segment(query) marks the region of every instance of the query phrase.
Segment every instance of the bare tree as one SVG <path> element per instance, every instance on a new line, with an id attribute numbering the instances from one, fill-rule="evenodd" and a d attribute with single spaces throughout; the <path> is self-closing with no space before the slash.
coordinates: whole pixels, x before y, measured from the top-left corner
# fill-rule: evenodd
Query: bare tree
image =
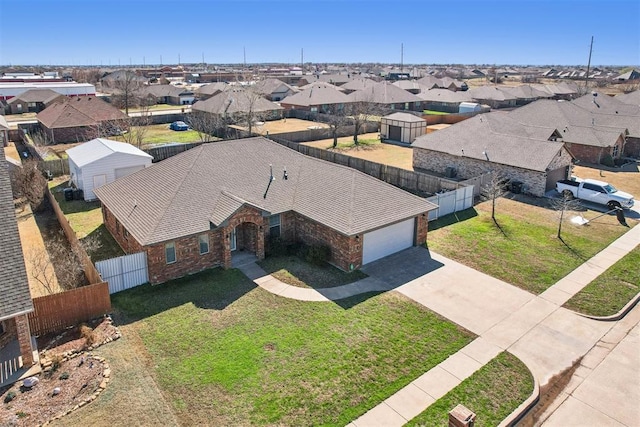
<path id="1" fill-rule="evenodd" d="M 22 168 L 16 168 L 13 175 L 14 189 L 14 197 L 19 198 L 23 198 L 30 204 L 33 211 L 39 211 L 42 207 L 45 196 L 45 190 L 47 186 L 47 182 L 42 173 L 38 168 L 38 163 L 34 160 L 28 160 L 23 164 Z"/>
<path id="2" fill-rule="evenodd" d="M 268 113 L 258 108 L 258 102 L 264 98 L 260 91 L 252 85 L 243 85 L 243 90 L 245 99 L 244 108 L 236 113 L 235 115 L 239 124 L 248 129 L 249 135 L 253 135 L 253 127 L 257 121 L 264 121 L 267 117 Z"/>
<path id="3" fill-rule="evenodd" d="M 139 148 L 141 148 L 148 132 L 148 127 L 152 121 L 150 111 L 148 105 L 143 105 L 138 115 L 126 119 L 126 123 L 123 123 L 122 129 L 120 133 L 122 134 L 124 141 Z"/>
<path id="4" fill-rule="evenodd" d="M 211 140 L 211 135 L 218 134 L 223 129 L 225 129 L 227 124 L 225 120 L 222 116 L 201 111 L 192 111 L 188 116 L 185 121 L 197 132 L 199 137 L 202 142 L 206 142 Z"/>
<path id="5" fill-rule="evenodd" d="M 579 200 L 575 199 L 570 192 L 566 192 L 568 193 L 563 193 L 561 199 L 554 199 L 551 201 L 551 205 L 558 213 L 559 220 L 558 224 L 557 239 L 563 240 L 561 235 L 563 222 L 566 211 L 574 211 L 580 208 L 581 204 L 580 204 Z"/>
<path id="6" fill-rule="evenodd" d="M 328 115 L 327 118 L 326 123 L 329 127 L 329 133 L 333 141 L 333 148 L 336 148 L 338 143 L 338 134 L 339 128 L 346 125 L 352 121 L 345 115 L 343 108 L 342 110 L 337 111 L 333 114 Z"/>
<path id="7" fill-rule="evenodd" d="M 384 107 L 372 101 L 359 101 L 345 105 L 345 114 L 352 119 L 354 126 L 354 133 L 353 137 L 354 145 L 359 145 L 358 136 L 366 123 L 374 122 L 384 111 Z"/>
<path id="8" fill-rule="evenodd" d="M 128 70 L 120 71 L 113 81 L 113 86 L 115 92 L 112 96 L 112 103 L 120 108 L 125 108 L 125 115 L 129 115 L 129 109 L 132 107 L 138 106 L 140 103 L 141 90 L 143 86 L 142 80 L 135 72 Z"/>
<path id="9" fill-rule="evenodd" d="M 492 204 L 492 212 L 491 217 L 495 224 L 499 226 L 495 216 L 496 201 L 506 193 L 505 184 L 506 179 L 498 173 L 493 172 L 489 181 L 481 190 L 482 197 L 486 200 L 490 200 Z"/>

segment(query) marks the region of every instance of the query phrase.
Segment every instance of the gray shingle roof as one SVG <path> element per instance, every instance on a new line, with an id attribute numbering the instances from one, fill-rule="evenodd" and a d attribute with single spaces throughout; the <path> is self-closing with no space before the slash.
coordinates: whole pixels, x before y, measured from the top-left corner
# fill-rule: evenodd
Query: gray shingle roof
<path id="1" fill-rule="evenodd" d="M 369 102 L 386 105 L 390 104 L 416 102 L 422 101 L 422 99 L 413 94 L 390 83 L 386 82 L 378 82 L 362 90 L 356 91 L 348 95 L 350 102 Z"/>
<path id="2" fill-rule="evenodd" d="M 439 131 L 418 137 L 411 146 L 415 148 L 422 148 L 457 156 L 471 158 L 484 161 L 488 160 L 492 162 L 537 171 L 545 171 L 558 153 L 565 149 L 563 144 L 540 138 L 533 138 L 516 132 L 524 132 L 522 126 L 513 122 L 497 126 L 506 115 L 502 113 L 489 113 L 479 115 Z M 508 131 L 515 134 L 504 133 Z"/>
<path id="3" fill-rule="evenodd" d="M 424 122 L 424 119 L 415 115 L 409 113 L 397 112 L 385 116 L 383 117 L 384 119 L 401 121 L 408 122 L 413 122 L 415 123 Z"/>
<path id="4" fill-rule="evenodd" d="M 502 101 L 515 100 L 516 97 L 502 90 L 498 87 L 494 86 L 482 86 L 469 89 L 470 96 L 475 100 L 489 100 Z"/>
<path id="5" fill-rule="evenodd" d="M 214 114 L 230 114 L 246 112 L 251 108 L 253 112 L 262 112 L 282 110 L 283 108 L 276 104 L 263 98 L 261 94 L 251 92 L 251 89 L 236 88 L 232 88 L 219 93 L 206 100 L 197 102 L 192 106 L 192 110 L 197 111 L 202 111 Z"/>
<path id="6" fill-rule="evenodd" d="M 420 92 L 417 96 L 426 101 L 448 103 L 454 103 L 468 102 L 472 101 L 472 97 L 468 91 L 453 91 L 446 89 L 431 89 Z"/>
<path id="7" fill-rule="evenodd" d="M 615 99 L 626 104 L 634 105 L 636 106 L 640 106 L 640 90 L 636 90 L 636 91 L 625 94 L 621 94 L 616 96 Z"/>
<path id="8" fill-rule="evenodd" d="M 4 151 L 0 149 L 0 238 L 3 248 L 0 258 L 0 320 L 5 319 L 23 313 L 33 311 L 33 306 L 31 298 L 18 228 L 16 219 L 7 163 L 5 159 Z"/>
<path id="9" fill-rule="evenodd" d="M 324 86 L 321 84 L 313 84 L 310 88 L 306 89 L 301 92 L 289 96 L 280 101 L 283 104 L 288 104 L 302 106 L 328 105 L 331 104 L 342 104 L 350 102 L 348 96 L 341 92 L 330 87 Z"/>
<path id="10" fill-rule="evenodd" d="M 46 104 L 64 95 L 61 94 L 50 89 L 30 89 L 18 96 L 11 98 L 7 103 L 11 105 L 18 102 L 41 102 Z"/>
<path id="11" fill-rule="evenodd" d="M 210 228 L 210 221 L 219 225 L 244 202 L 273 214 L 289 211 L 295 211 L 346 235 L 353 235 L 375 229 L 434 209 L 436 205 L 353 169 L 306 156 L 262 137 L 258 137 L 205 144 L 153 165 L 137 173 L 103 186 L 95 190 L 98 197 L 141 244 L 148 245 L 202 232 Z M 275 179 L 270 186 L 265 199 L 264 195 L 270 178 L 270 163 L 273 167 Z M 288 180 L 283 179 L 283 169 L 287 170 Z"/>

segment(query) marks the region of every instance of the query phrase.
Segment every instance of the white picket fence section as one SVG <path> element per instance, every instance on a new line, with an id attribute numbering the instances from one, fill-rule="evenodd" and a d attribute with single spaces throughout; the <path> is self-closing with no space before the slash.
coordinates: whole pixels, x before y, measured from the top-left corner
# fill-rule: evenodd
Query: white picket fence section
<path id="1" fill-rule="evenodd" d="M 135 287 L 148 282 L 148 270 L 146 252 L 141 252 L 101 261 L 95 264 L 103 279 L 109 283 L 109 293 L 111 294 Z"/>
<path id="2" fill-rule="evenodd" d="M 442 216 L 467 209 L 473 207 L 474 193 L 474 186 L 466 186 L 459 189 L 437 194 L 427 199 L 429 201 L 438 205 L 438 209 L 429 212 L 428 220 L 435 220 Z"/>

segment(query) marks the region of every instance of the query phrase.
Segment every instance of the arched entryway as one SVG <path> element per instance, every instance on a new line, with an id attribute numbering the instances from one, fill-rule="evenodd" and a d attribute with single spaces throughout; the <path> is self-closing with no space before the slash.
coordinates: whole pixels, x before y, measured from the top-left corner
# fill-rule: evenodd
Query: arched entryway
<path id="1" fill-rule="evenodd" d="M 229 249 L 231 261 L 231 266 L 233 267 L 264 258 L 264 236 L 260 226 L 251 222 L 243 222 L 230 229 L 229 236 Z"/>

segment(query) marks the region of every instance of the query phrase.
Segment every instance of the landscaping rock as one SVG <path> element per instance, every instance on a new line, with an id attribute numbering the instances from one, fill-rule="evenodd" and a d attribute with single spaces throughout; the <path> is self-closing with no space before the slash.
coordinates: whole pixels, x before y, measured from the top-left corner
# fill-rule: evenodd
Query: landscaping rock
<path id="1" fill-rule="evenodd" d="M 52 395 L 55 396 L 59 394 L 60 394 L 61 390 L 60 387 L 55 387 L 53 390 Z"/>
<path id="2" fill-rule="evenodd" d="M 31 388 L 38 384 L 39 383 L 39 379 L 36 377 L 27 377 L 23 382 L 23 386 L 27 388 Z"/>

